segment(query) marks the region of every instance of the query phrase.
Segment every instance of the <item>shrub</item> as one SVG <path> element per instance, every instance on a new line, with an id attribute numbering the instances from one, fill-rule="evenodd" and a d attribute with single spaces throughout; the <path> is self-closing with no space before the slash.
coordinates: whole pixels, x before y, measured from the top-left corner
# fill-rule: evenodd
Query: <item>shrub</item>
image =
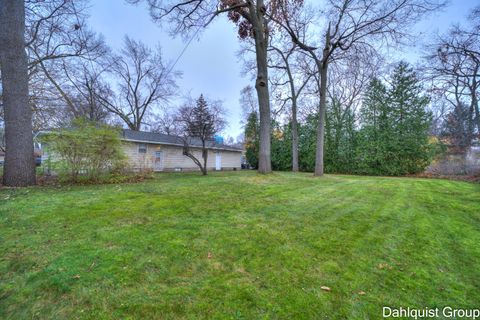
<path id="1" fill-rule="evenodd" d="M 74 182 L 81 180 L 97 180 L 101 177 L 113 173 L 120 173 L 124 171 L 125 165 L 125 157 L 122 150 L 119 132 L 116 128 L 103 124 L 96 123 L 82 119 L 76 119 L 71 128 L 62 129 L 45 135 L 42 139 L 49 155 L 47 163 L 51 163 L 51 168 L 62 177 L 69 181 Z"/>

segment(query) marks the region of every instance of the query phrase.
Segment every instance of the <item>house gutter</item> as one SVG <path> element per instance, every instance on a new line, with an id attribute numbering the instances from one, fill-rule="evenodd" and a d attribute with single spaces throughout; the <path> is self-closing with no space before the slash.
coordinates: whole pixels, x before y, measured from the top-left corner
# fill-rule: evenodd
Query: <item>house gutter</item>
<path id="1" fill-rule="evenodd" d="M 123 138 L 119 140 L 130 142 L 135 142 L 148 144 L 165 145 L 176 146 L 183 147 L 183 144 L 168 143 L 164 142 L 159 142 L 142 140 Z M 207 149 L 214 150 L 219 150 L 235 152 L 241 152 L 244 151 L 240 149 L 226 148 L 211 147 L 207 147 Z M 194 148 L 201 149 L 201 146 L 189 145 L 189 147 Z"/>

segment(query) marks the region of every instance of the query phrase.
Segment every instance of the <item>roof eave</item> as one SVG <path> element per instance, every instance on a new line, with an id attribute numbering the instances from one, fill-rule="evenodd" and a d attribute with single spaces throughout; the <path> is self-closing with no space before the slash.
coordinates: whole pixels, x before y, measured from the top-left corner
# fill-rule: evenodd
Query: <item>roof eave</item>
<path id="1" fill-rule="evenodd" d="M 164 142 L 153 141 L 147 140 L 133 139 L 121 137 L 120 140 L 124 141 L 151 144 L 166 145 L 183 147 L 183 144 L 179 144 Z M 207 147 L 207 149 L 216 150 L 220 150 L 236 152 L 241 152 L 244 150 L 240 149 L 227 148 L 211 147 Z M 195 148 L 201 148 L 201 146 L 190 145 L 190 147 Z"/>

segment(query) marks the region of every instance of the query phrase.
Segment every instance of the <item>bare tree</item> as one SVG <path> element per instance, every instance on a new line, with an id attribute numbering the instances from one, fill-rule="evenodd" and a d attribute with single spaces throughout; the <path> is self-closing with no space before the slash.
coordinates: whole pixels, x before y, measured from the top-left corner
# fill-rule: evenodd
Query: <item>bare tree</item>
<path id="1" fill-rule="evenodd" d="M 32 185 L 36 183 L 34 158 L 32 126 L 32 112 L 28 102 L 28 68 L 27 55 L 25 49 L 25 3 L 21 0 L 0 0 L 0 63 L 2 70 L 2 93 L 4 112 L 6 149 L 4 169 L 3 182 L 6 186 L 18 187 Z"/>
<path id="2" fill-rule="evenodd" d="M 280 108 L 279 112 L 283 111 L 284 106 L 290 104 L 291 108 L 290 113 L 290 117 L 292 136 L 292 172 L 299 172 L 299 150 L 298 121 L 298 102 L 302 92 L 306 87 L 312 77 L 312 73 L 305 73 L 301 63 L 305 63 L 303 54 L 299 55 L 296 45 L 281 35 L 277 45 L 272 42 L 269 47 L 270 55 L 270 63 L 269 67 L 274 70 L 274 74 L 271 78 L 273 92 L 277 91 L 276 100 L 280 100 Z M 283 88 L 287 86 L 287 91 Z M 282 93 L 287 93 L 286 96 Z"/>
<path id="3" fill-rule="evenodd" d="M 362 52 L 347 52 L 348 56 L 341 63 L 333 64 L 329 69 L 327 84 L 327 96 L 331 102 L 335 99 L 342 107 L 342 119 L 351 111 L 355 114 L 360 107 L 364 92 L 369 83 L 372 78 L 378 77 L 380 69 L 383 63 L 383 59 L 379 55 L 375 55 L 375 52 L 369 52 L 366 54 Z"/>
<path id="4" fill-rule="evenodd" d="M 240 96 L 239 103 L 242 109 L 242 113 L 241 122 L 242 126 L 245 126 L 247 122 L 249 115 L 253 112 L 258 112 L 258 101 L 254 95 L 254 88 L 249 85 L 245 87 L 240 91 Z"/>
<path id="5" fill-rule="evenodd" d="M 167 103 L 176 93 L 177 86 L 175 80 L 180 76 L 179 72 L 172 71 L 171 67 L 164 61 L 162 55 L 160 47 L 153 51 L 141 42 L 125 37 L 125 43 L 120 55 L 113 58 L 112 67 L 112 73 L 118 80 L 118 91 L 115 97 L 111 98 L 99 95 L 98 97 L 109 111 L 121 118 L 126 125 L 132 130 L 140 130 L 142 125 L 145 124 L 145 118 L 152 114 L 153 108 L 159 106 L 160 103 Z"/>
<path id="6" fill-rule="evenodd" d="M 223 112 L 218 102 L 214 102 L 210 106 L 201 94 L 200 96 L 194 105 L 188 104 L 179 109 L 176 119 L 179 125 L 180 131 L 183 132 L 183 142 L 184 140 L 183 154 L 191 159 L 200 169 L 203 175 L 207 175 L 207 170 L 208 150 L 209 144 L 211 144 L 215 134 L 223 130 L 225 126 L 225 122 L 223 118 Z M 201 155 L 203 162 L 196 156 L 191 149 L 191 145 L 195 143 L 195 138 L 201 141 Z"/>
<path id="7" fill-rule="evenodd" d="M 328 68 L 331 63 L 341 58 L 342 52 L 354 50 L 375 50 L 375 43 L 378 47 L 383 42 L 390 42 L 399 43 L 408 36 L 407 27 L 419 20 L 424 14 L 440 8 L 443 4 L 437 1 L 421 0 L 397 0 L 385 1 L 369 0 L 365 1 L 345 0 L 340 1 L 329 0 L 326 12 L 327 23 L 323 32 L 323 45 L 319 46 L 314 42 L 309 42 L 307 37 L 308 27 L 312 27 L 314 20 L 311 14 L 291 14 L 299 8 L 284 3 L 281 8 L 285 17 L 282 22 L 274 17 L 271 18 L 286 30 L 295 44 L 312 58 L 319 74 L 318 91 L 320 96 L 318 109 L 319 117 L 317 134 L 315 176 L 321 176 L 324 172 L 324 166 L 323 162 L 326 100 Z"/>
<path id="8" fill-rule="evenodd" d="M 429 53 L 426 57 L 426 63 L 423 70 L 427 78 L 432 79 L 432 87 L 434 91 L 441 93 L 446 100 L 450 103 L 453 109 L 460 108 L 462 104 L 469 106 L 469 121 L 470 132 L 473 133 L 475 126 L 480 134 L 480 113 L 479 106 L 480 84 L 480 35 L 472 18 L 470 28 L 454 26 L 444 35 L 438 36 L 434 42 L 428 46 Z"/>
<path id="9" fill-rule="evenodd" d="M 86 66 L 82 66 L 82 67 L 75 77 L 71 76 L 65 69 L 65 74 L 69 78 L 72 95 L 72 99 L 75 106 L 74 117 L 82 117 L 91 121 L 98 122 L 104 122 L 108 119 L 109 113 L 104 102 L 105 99 L 98 98 L 100 97 L 107 97 L 113 94 L 112 93 L 108 85 L 101 76 L 103 71 L 97 72 L 96 70 L 92 70 Z"/>
<path id="10" fill-rule="evenodd" d="M 176 115 L 165 108 L 159 113 L 157 113 L 152 116 L 151 129 L 152 133 L 153 132 L 161 133 L 169 135 L 179 135 L 176 119 Z"/>
<path id="11" fill-rule="evenodd" d="M 102 38 L 89 30 L 85 22 L 87 1 L 47 0 L 43 1 L 31 0 L 26 3 L 27 19 L 26 34 L 27 40 L 26 45 L 29 58 L 29 68 L 30 102 L 33 107 L 36 121 L 41 116 L 46 124 L 64 121 L 72 116 L 91 116 L 85 106 L 91 102 L 86 101 L 86 91 L 93 89 L 93 85 L 99 84 L 94 66 L 98 59 L 102 58 L 109 52 Z M 62 117 L 55 117 L 61 113 Z M 88 107 L 92 110 L 92 104 Z"/>
<path id="12" fill-rule="evenodd" d="M 219 14 L 226 13 L 231 21 L 237 24 L 240 38 L 253 38 L 255 47 L 256 67 L 256 81 L 255 86 L 257 93 L 260 117 L 260 132 L 259 173 L 271 173 L 270 140 L 270 125 L 271 120 L 268 81 L 267 48 L 269 39 L 270 29 L 268 16 L 277 16 L 277 8 L 279 3 L 287 0 L 273 0 L 269 1 L 259 0 L 222 0 L 218 1 L 208 0 L 198 0 L 184 1 L 173 0 L 169 1 L 157 0 L 145 0 L 149 5 L 151 14 L 154 20 L 159 21 L 168 20 L 173 26 L 172 30 L 174 34 L 180 33 L 187 34 L 192 31 L 196 34 L 200 29 L 204 28 Z M 301 5 L 302 1 L 293 0 L 297 5 Z M 129 0 L 133 3 L 137 3 L 142 0 Z"/>
<path id="13" fill-rule="evenodd" d="M 443 109 L 440 113 L 443 118 L 443 126 L 442 135 L 449 137 L 452 143 L 451 149 L 455 152 L 466 154 L 475 136 L 475 126 L 478 135 L 480 132 L 480 114 L 478 102 L 480 93 L 480 36 L 478 29 L 480 18 L 480 7 L 476 7 L 469 16 L 469 25 L 465 26 L 454 25 L 445 34 L 437 36 L 427 47 L 427 53 L 422 70 L 424 77 L 431 81 L 431 91 L 441 97 L 438 104 Z M 450 108 L 445 108 L 445 100 Z"/>

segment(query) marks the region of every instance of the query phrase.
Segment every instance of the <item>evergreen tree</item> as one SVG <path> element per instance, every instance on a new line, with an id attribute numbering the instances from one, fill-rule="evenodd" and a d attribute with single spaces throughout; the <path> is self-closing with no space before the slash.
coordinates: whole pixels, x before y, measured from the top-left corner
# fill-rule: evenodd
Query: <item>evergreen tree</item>
<path id="1" fill-rule="evenodd" d="M 259 123 L 258 114 L 255 110 L 248 115 L 247 122 L 245 126 L 245 147 L 246 151 L 245 156 L 247 161 L 249 165 L 256 169 L 258 166 L 259 139 Z"/>
<path id="2" fill-rule="evenodd" d="M 346 110 L 337 99 L 333 99 L 333 101 L 327 106 L 325 140 L 325 171 L 333 173 L 350 173 L 354 171 L 355 163 L 356 142 L 355 119 L 355 113 L 350 109 Z"/>
<path id="3" fill-rule="evenodd" d="M 432 149 L 428 140 L 428 131 L 431 121 L 431 115 L 426 109 L 430 99 L 424 95 L 423 90 L 413 70 L 404 62 L 400 62 L 393 72 L 390 89 L 386 87 L 379 79 L 373 79 L 369 85 L 362 108 L 360 120 L 362 128 L 359 135 L 361 140 L 358 145 L 358 173 L 367 174 L 394 175 L 401 175 L 417 173 L 423 171 L 430 162 L 432 153 Z"/>
<path id="4" fill-rule="evenodd" d="M 388 166 L 388 160 L 393 156 L 388 153 L 389 149 L 388 146 L 390 137 L 394 134 L 392 130 L 392 126 L 393 118 L 391 106 L 388 102 L 387 88 L 379 79 L 375 78 L 370 81 L 367 89 L 360 114 L 361 129 L 359 133 L 359 141 L 357 151 L 357 161 L 358 165 L 357 172 L 363 174 L 385 174 Z"/>
<path id="5" fill-rule="evenodd" d="M 304 123 L 299 124 L 299 166 L 301 171 L 313 172 L 315 165 L 315 158 L 317 130 L 318 123 L 318 119 L 317 115 L 309 115 Z"/>
<path id="6" fill-rule="evenodd" d="M 207 142 L 213 139 L 216 134 L 222 131 L 225 126 L 225 121 L 223 118 L 223 111 L 220 105 L 216 105 L 210 106 L 204 98 L 201 94 L 194 105 L 186 105 L 179 109 L 176 120 L 179 124 L 179 129 L 183 132 L 184 136 L 183 141 L 184 145 L 183 150 L 183 154 L 191 159 L 200 169 L 203 175 L 207 175 L 208 151 L 208 147 Z M 194 152 L 190 148 L 190 139 L 199 139 L 202 145 L 202 159 L 198 159 Z"/>
<path id="7" fill-rule="evenodd" d="M 333 173 L 355 173 L 375 175 L 402 175 L 422 172 L 430 162 L 434 150 L 429 143 L 428 131 L 431 121 L 431 115 L 425 110 L 430 100 L 425 95 L 414 72 L 407 64 L 402 62 L 395 69 L 391 78 L 391 84 L 388 88 L 383 82 L 376 78 L 372 79 L 366 91 L 362 107 L 358 119 L 354 111 L 346 109 L 336 98 L 330 102 L 327 109 L 325 128 L 325 171 Z M 318 117 L 311 115 L 304 122 L 299 124 L 299 166 L 301 171 L 313 171 L 315 167 L 315 149 Z M 272 122 L 272 165 L 275 170 L 291 170 L 290 124 L 282 125 Z M 256 121 L 256 114 L 252 114 L 246 129 L 246 137 L 250 136 L 246 154 L 255 154 L 254 134 L 247 134 L 247 128 L 254 132 Z"/>
<path id="8" fill-rule="evenodd" d="M 271 139 L 272 145 L 272 169 L 280 171 L 291 171 L 292 167 L 292 147 L 291 149 L 292 142 L 291 123 L 282 126 L 276 121 L 272 121 L 272 135 Z"/>
<path id="9" fill-rule="evenodd" d="M 389 160 L 395 167 L 391 174 L 399 175 L 422 172 L 431 160 L 431 150 L 428 140 L 428 131 L 431 121 L 431 115 L 426 109 L 430 99 L 425 95 L 417 77 L 412 68 L 405 62 L 400 62 L 393 72 L 391 87 L 389 92 L 389 96 L 394 118 L 393 128 L 395 133 L 390 140 L 390 152 L 394 154 L 394 158 Z"/>

